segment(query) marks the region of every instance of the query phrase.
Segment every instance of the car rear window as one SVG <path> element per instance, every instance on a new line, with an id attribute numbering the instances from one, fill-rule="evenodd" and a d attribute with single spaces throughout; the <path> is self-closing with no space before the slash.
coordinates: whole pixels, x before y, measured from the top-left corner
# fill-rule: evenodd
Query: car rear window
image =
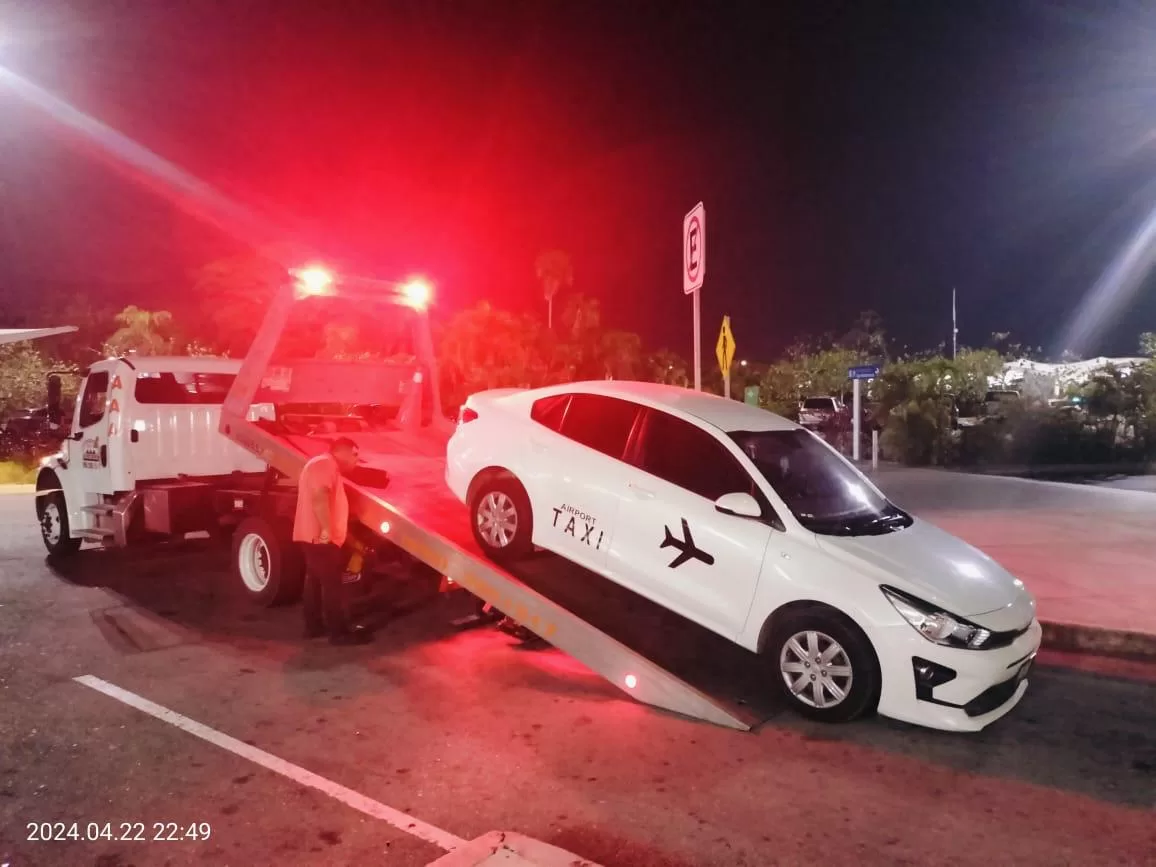
<path id="1" fill-rule="evenodd" d="M 833 408 L 833 401 L 829 398 L 809 398 L 803 401 L 803 409 L 829 410 Z"/>
<path id="2" fill-rule="evenodd" d="M 193 405 L 222 405 L 235 379 L 235 374 L 180 372 L 143 372 L 138 374 L 134 395 L 139 404 Z"/>
<path id="3" fill-rule="evenodd" d="M 640 410 L 639 406 L 623 400 L 599 395 L 583 394 L 572 394 L 560 432 L 565 436 L 580 443 L 617 459 L 622 459 L 630 435 Z"/>
<path id="4" fill-rule="evenodd" d="M 560 431 L 570 399 L 569 393 L 542 398 L 534 402 L 531 411 L 531 418 L 535 421 L 556 432 Z"/>

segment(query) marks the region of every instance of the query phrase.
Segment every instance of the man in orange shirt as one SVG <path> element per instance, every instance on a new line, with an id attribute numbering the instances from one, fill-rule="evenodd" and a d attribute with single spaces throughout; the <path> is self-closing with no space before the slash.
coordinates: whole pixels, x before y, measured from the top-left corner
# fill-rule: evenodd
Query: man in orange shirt
<path id="1" fill-rule="evenodd" d="M 344 595 L 343 574 L 345 561 L 342 550 L 348 536 L 349 506 L 341 475 L 351 471 L 358 463 L 357 444 L 342 436 L 332 442 L 329 451 L 313 458 L 306 464 L 299 479 L 293 538 L 303 549 L 306 565 L 303 604 L 307 637 L 316 637 L 327 631 L 332 644 L 363 644 L 373 637 L 367 629 L 350 626 Z"/>

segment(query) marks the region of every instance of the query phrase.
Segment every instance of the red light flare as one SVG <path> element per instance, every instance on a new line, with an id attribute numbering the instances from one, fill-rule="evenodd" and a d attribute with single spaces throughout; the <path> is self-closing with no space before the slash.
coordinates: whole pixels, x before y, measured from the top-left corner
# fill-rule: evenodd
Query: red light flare
<path id="1" fill-rule="evenodd" d="M 433 296 L 433 289 L 430 283 L 423 278 L 413 278 L 404 283 L 401 288 L 402 295 L 408 304 L 418 310 L 423 310 L 431 303 Z"/>
<path id="2" fill-rule="evenodd" d="M 297 293 L 299 297 L 317 296 L 331 293 L 334 285 L 335 279 L 331 271 L 319 265 L 312 265 L 290 271 L 296 281 Z"/>

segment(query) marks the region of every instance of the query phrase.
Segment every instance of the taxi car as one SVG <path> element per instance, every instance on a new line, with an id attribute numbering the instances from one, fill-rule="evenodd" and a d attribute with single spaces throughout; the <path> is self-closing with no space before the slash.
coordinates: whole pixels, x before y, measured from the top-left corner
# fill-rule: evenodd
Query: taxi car
<path id="1" fill-rule="evenodd" d="M 585 567 L 763 656 L 770 682 L 797 711 L 821 721 L 844 722 L 870 712 L 939 729 L 976 732 L 1007 713 L 1023 697 L 1041 637 L 1034 599 L 1022 583 L 987 555 L 895 505 L 857 468 L 813 433 L 788 420 L 753 406 L 695 391 L 651 383 L 597 381 L 526 390 L 501 389 L 473 394 L 462 407 L 447 450 L 446 481 L 468 509 L 475 539 L 488 558 L 508 563 L 540 547 Z"/>

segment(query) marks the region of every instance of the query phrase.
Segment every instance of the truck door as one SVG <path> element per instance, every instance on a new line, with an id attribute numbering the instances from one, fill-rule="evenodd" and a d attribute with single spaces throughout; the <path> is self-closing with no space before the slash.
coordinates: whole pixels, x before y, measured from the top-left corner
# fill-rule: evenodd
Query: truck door
<path id="1" fill-rule="evenodd" d="M 113 494 L 109 452 L 109 430 L 108 407 L 110 372 L 106 370 L 96 370 L 89 373 L 77 403 L 74 426 L 71 438 L 68 442 L 68 454 L 69 470 L 76 473 L 81 489 L 88 494 Z"/>

